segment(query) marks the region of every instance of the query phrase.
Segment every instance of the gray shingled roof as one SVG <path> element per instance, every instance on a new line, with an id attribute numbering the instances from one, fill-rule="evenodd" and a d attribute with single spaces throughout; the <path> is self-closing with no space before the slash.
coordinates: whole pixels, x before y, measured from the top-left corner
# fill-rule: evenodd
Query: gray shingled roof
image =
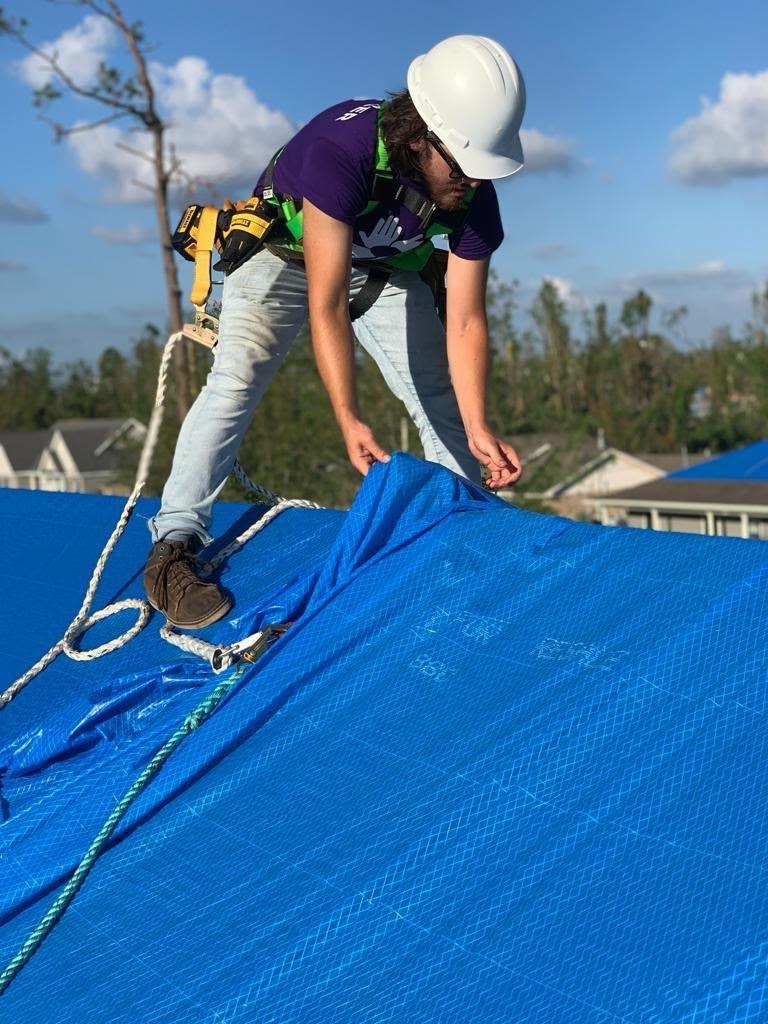
<path id="1" fill-rule="evenodd" d="M 74 419 L 57 421 L 54 426 L 62 435 L 81 473 L 110 471 L 118 467 L 119 451 L 111 448 L 102 454 L 97 456 L 96 451 L 105 440 L 124 423 L 126 418 L 116 419 Z"/>
<path id="2" fill-rule="evenodd" d="M 635 501 L 699 503 L 703 505 L 768 505 L 768 482 L 684 480 L 662 478 L 641 486 L 600 496 L 614 500 L 620 500 L 628 505 Z"/>
<path id="3" fill-rule="evenodd" d="M 12 431 L 0 432 L 0 445 L 4 450 L 15 472 L 21 472 L 33 470 L 36 466 L 40 456 L 50 440 L 52 434 L 51 429 L 45 430 L 23 431 Z"/>

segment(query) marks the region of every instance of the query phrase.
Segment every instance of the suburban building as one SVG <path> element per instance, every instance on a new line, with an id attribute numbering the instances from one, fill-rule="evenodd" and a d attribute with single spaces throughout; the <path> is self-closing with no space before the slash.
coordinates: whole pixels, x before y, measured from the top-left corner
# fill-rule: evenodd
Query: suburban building
<path id="1" fill-rule="evenodd" d="M 609 492 L 633 488 L 663 478 L 666 474 L 701 462 L 706 456 L 690 456 L 684 450 L 677 454 L 640 453 L 633 454 L 605 445 L 601 436 L 576 438 L 564 433 L 522 435 L 510 439 L 523 462 L 524 472 L 520 487 L 506 497 L 543 502 L 556 513 L 573 518 L 593 518 L 595 498 Z"/>
<path id="2" fill-rule="evenodd" d="M 49 430 L 0 432 L 0 486 L 38 490 L 103 493 L 121 489 L 117 483 L 119 466 L 126 445 L 140 443 L 146 434 L 146 427 L 134 418 L 114 419 L 74 419 L 57 421 Z"/>
<path id="3" fill-rule="evenodd" d="M 607 525 L 619 524 L 667 531 L 761 539 L 768 539 L 768 440 L 761 441 L 672 473 L 665 477 L 640 486 L 618 490 L 595 498 L 593 504 L 595 519 Z"/>

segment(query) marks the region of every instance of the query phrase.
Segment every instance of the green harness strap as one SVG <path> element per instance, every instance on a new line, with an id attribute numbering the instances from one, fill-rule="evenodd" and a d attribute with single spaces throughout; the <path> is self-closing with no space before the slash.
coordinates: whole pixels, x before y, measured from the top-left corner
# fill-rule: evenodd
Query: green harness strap
<path id="1" fill-rule="evenodd" d="M 376 264 L 394 269 L 421 271 L 435 250 L 431 238 L 438 236 L 448 236 L 459 228 L 465 219 L 468 208 L 476 189 L 468 188 L 463 201 L 465 206 L 459 217 L 435 215 L 433 206 L 424 226 L 425 241 L 412 249 L 376 262 Z M 291 196 L 279 196 L 273 189 L 274 167 L 284 147 L 280 148 L 272 158 L 265 173 L 263 195 L 264 199 L 279 208 L 285 232 L 289 237 L 280 244 L 297 252 L 302 253 L 303 223 L 302 211 Z M 376 140 L 374 178 L 371 191 L 396 191 L 396 177 L 391 167 L 382 131 L 382 115 L 386 104 L 382 104 L 378 111 L 376 123 Z M 363 217 L 370 213 L 380 205 L 381 199 L 371 198 L 358 216 Z M 424 205 L 423 197 L 415 190 L 405 185 L 402 192 L 407 196 L 411 193 L 419 197 Z"/>

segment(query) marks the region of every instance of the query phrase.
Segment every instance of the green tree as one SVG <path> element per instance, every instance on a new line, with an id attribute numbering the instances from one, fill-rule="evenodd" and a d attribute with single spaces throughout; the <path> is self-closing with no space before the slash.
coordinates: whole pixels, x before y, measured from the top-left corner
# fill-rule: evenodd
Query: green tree
<path id="1" fill-rule="evenodd" d="M 79 360 L 65 366 L 57 383 L 58 394 L 56 404 L 59 418 L 92 418 L 99 414 L 97 383 L 93 368 L 85 360 Z"/>
<path id="2" fill-rule="evenodd" d="M 20 358 L 13 357 L 7 350 L 0 350 L 0 428 L 8 430 L 39 429 L 48 427 L 57 418 L 56 391 L 53 377 L 51 352 L 44 348 L 33 348 Z"/>
<path id="3" fill-rule="evenodd" d="M 542 343 L 547 382 L 550 388 L 550 404 L 555 415 L 562 420 L 564 414 L 574 408 L 574 369 L 570 330 L 567 320 L 565 302 L 561 299 L 554 281 L 545 279 L 534 302 L 531 312 L 532 317 L 538 329 Z"/>

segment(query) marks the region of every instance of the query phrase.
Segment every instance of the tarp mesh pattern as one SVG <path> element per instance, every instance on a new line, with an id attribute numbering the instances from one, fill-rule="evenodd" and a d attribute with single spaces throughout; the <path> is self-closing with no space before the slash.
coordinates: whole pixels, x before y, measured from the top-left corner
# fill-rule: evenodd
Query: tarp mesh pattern
<path id="1" fill-rule="evenodd" d="M 759 1022 L 767 1020 L 766 767 L 768 755 L 765 623 L 768 547 L 759 542 L 605 528 L 519 511 L 435 466 L 398 454 L 369 473 L 350 512 L 291 510 L 230 559 L 221 580 L 238 598 L 230 620 L 207 629 L 207 638 L 234 639 L 269 621 L 294 620 L 290 631 L 242 675 L 226 704 L 180 748 L 135 806 L 61 923 L 0 1001 L 0 1020 L 33 1022 L 258 1022 L 262 1024 L 425 1022 L 638 1024 Z M 203 663 L 160 642 L 154 623 L 121 652 L 87 665 L 58 660 L 0 715 L 0 951 L 7 962 L 39 919 L 120 796 L 183 717 L 217 681 Z M 110 531 L 120 502 L 92 497 L 5 491 L 0 502 L 6 549 L 1 585 L 14 599 L 0 641 L 10 679 L 59 636 L 77 607 L 93 562 Z M 108 568 L 99 601 L 141 591 L 138 573 L 148 546 L 144 521 L 156 506 L 144 502 Z M 259 512 L 221 504 L 216 525 L 225 542 Z M 89 646 L 118 629 L 109 623 L 93 630 Z"/>

